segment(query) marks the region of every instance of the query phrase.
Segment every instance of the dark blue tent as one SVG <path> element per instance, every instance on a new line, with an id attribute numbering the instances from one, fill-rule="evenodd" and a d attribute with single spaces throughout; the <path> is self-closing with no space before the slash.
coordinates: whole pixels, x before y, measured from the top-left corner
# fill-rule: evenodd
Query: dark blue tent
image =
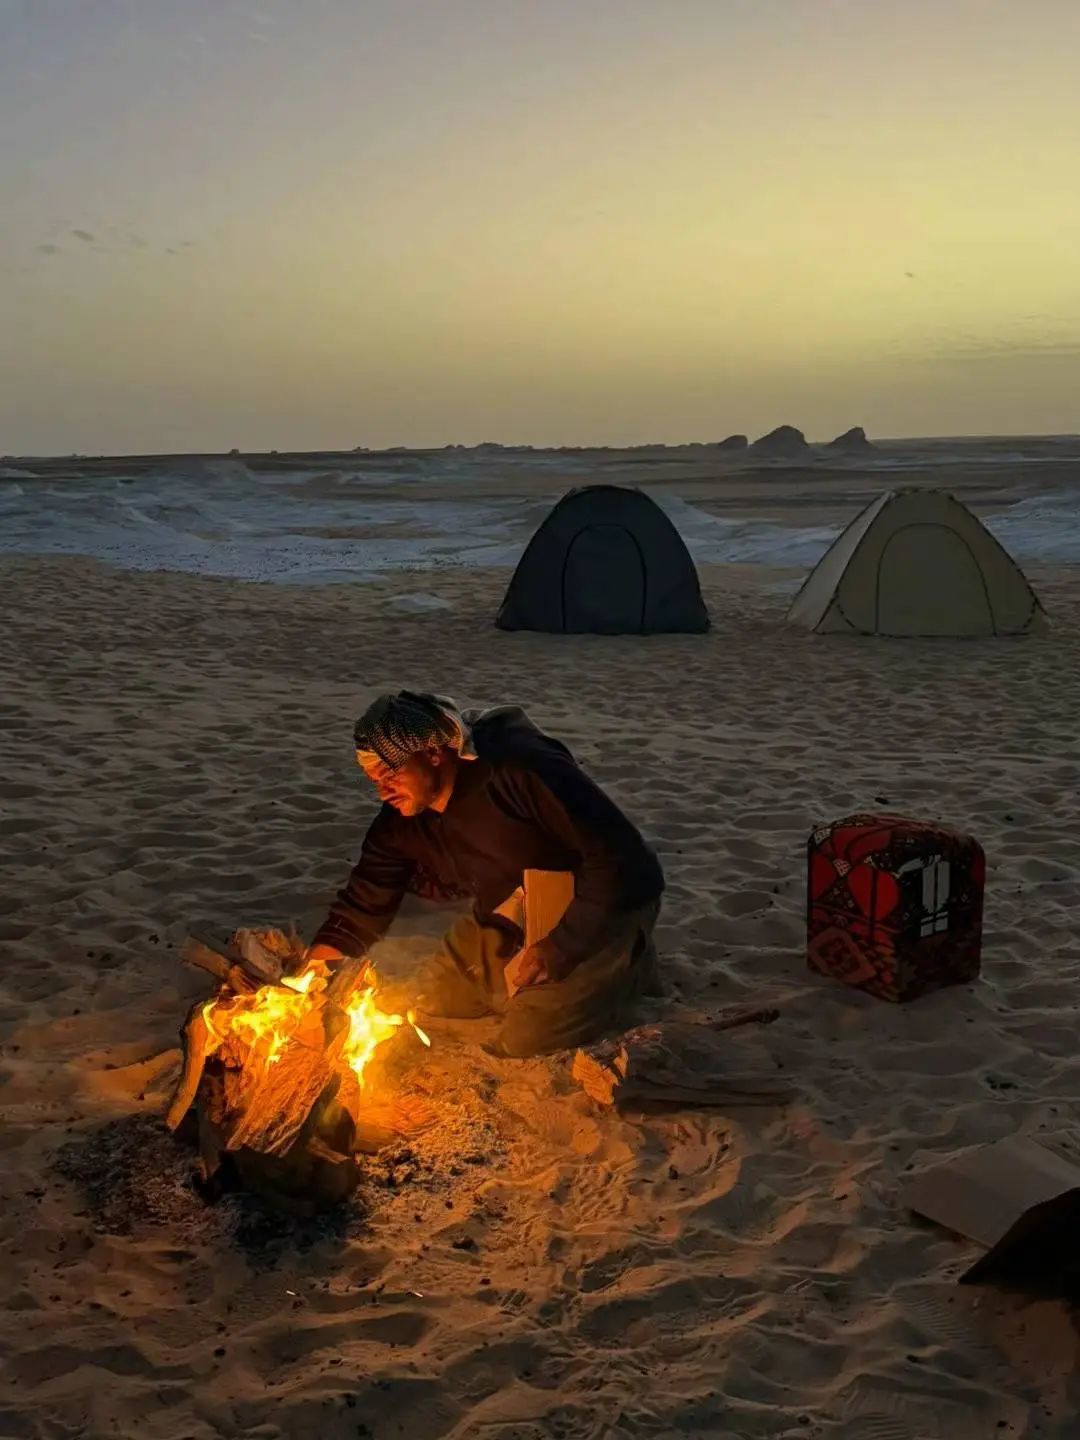
<path id="1" fill-rule="evenodd" d="M 640 634 L 707 631 L 709 622 L 694 564 L 678 531 L 660 507 L 640 490 L 599 484 L 571 490 L 557 504 L 531 540 L 516 569 L 497 617 L 498 628 L 559 633 Z"/>

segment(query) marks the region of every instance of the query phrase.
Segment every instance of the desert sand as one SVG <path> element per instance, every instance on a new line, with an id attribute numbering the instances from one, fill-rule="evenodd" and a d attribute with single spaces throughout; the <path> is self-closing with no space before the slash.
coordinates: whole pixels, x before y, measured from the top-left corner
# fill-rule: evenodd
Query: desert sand
<path id="1" fill-rule="evenodd" d="M 1079 1332 L 1063 1305 L 955 1284 L 977 1248 L 908 1214 L 900 1190 L 912 1169 L 1017 1131 L 1040 1134 L 1076 1124 L 1080 885 L 1080 575 L 1027 564 L 1054 625 L 1046 637 L 995 643 L 827 640 L 784 628 L 786 600 L 801 573 L 738 565 L 702 569 L 714 629 L 706 637 L 574 638 L 503 634 L 491 625 L 507 570 L 404 572 L 353 585 L 284 587 L 170 574 L 132 574 L 80 559 L 3 558 L 0 623 L 0 1037 L 3 1295 L 0 1437 L 216 1438 L 721 1436 L 726 1440 L 976 1440 L 1077 1435 Z M 733 1002 L 778 1005 L 776 1025 L 731 1036 L 733 1064 L 789 1081 L 795 1096 L 786 1108 L 622 1118 L 601 1111 L 572 1085 L 566 1059 L 500 1063 L 439 1032 L 430 1064 L 443 1076 L 443 1125 L 377 1162 L 348 1211 L 313 1224 L 271 1221 L 231 1197 L 208 1209 L 189 1185 L 191 1159 L 159 1122 L 177 1070 L 177 1028 L 204 981 L 176 960 L 188 926 L 297 922 L 309 934 L 355 855 L 374 807 L 350 756 L 351 718 L 375 691 L 405 685 L 445 690 L 466 705 L 515 700 L 570 745 L 659 846 L 669 881 L 658 941 L 671 993 L 646 1014 L 699 1014 Z M 970 827 L 987 849 L 989 877 L 982 981 L 895 1008 L 808 973 L 804 961 L 805 841 L 813 824 L 869 805 Z M 384 971 L 404 974 L 447 919 L 413 903 L 381 950 Z"/>

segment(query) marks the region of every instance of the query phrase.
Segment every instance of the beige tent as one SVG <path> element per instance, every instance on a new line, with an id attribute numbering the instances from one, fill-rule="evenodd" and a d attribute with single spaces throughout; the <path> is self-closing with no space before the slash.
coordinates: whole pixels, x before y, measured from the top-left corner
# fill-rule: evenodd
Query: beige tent
<path id="1" fill-rule="evenodd" d="M 867 506 L 835 541 L 807 579 L 788 612 L 788 621 L 816 632 L 900 636 L 975 637 L 1029 633 L 1047 628 L 1046 615 L 1018 565 L 969 509 L 945 491 L 913 488 L 887 492 Z"/>

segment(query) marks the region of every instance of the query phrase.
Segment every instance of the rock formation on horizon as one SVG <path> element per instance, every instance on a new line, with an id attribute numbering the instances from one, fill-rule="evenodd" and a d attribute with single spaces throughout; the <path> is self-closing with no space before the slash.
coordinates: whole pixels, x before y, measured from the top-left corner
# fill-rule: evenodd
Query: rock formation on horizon
<path id="1" fill-rule="evenodd" d="M 742 450 L 748 448 L 749 443 L 747 435 L 742 434 L 733 434 L 726 437 L 721 441 L 717 443 L 716 449 L 727 451 Z"/>
<path id="2" fill-rule="evenodd" d="M 860 426 L 855 426 L 829 442 L 828 448 L 849 453 L 871 452 L 876 450 L 876 446 L 868 440 L 864 429 Z"/>
<path id="3" fill-rule="evenodd" d="M 810 450 L 804 435 L 800 430 L 788 425 L 782 425 L 755 441 L 750 448 L 755 454 L 769 457 L 798 458 L 805 456 Z"/>

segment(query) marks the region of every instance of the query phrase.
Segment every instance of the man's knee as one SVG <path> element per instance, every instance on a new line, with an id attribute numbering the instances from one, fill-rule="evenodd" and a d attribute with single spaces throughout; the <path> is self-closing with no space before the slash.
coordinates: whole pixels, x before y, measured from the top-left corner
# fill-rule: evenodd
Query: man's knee
<path id="1" fill-rule="evenodd" d="M 619 1020 L 623 1010 L 623 998 L 616 989 L 584 994 L 572 984 L 557 982 L 519 992 L 507 1005 L 498 1038 L 503 1054 L 517 1058 L 550 1054 L 588 1044 L 608 1033 Z"/>
<path id="2" fill-rule="evenodd" d="M 492 1048 L 498 1053 L 509 1058 L 522 1059 L 555 1053 L 584 1042 L 572 1037 L 565 1026 L 558 1024 L 555 1017 L 515 1013 L 511 1010 L 504 1019 Z"/>
<path id="3" fill-rule="evenodd" d="M 415 1009 L 420 1015 L 435 1018 L 468 1020 L 481 1018 L 492 1013 L 491 1006 L 479 985 L 471 978 L 460 971 L 447 955 L 441 955 L 423 965 L 412 982 L 409 1008 Z"/>
<path id="4" fill-rule="evenodd" d="M 422 1015 L 452 1019 L 475 1019 L 491 1013 L 489 999 L 485 989 L 482 959 L 482 942 L 477 923 L 472 915 L 465 915 L 457 918 L 443 938 L 440 951 L 422 965 L 413 980 L 413 1006 Z"/>

